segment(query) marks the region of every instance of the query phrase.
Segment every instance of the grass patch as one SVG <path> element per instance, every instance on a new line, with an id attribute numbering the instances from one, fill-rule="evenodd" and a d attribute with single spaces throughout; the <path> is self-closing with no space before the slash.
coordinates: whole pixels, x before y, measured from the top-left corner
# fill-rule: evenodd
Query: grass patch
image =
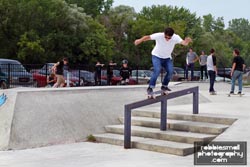
<path id="1" fill-rule="evenodd" d="M 96 138 L 91 134 L 87 136 L 87 141 L 92 142 L 96 142 Z"/>

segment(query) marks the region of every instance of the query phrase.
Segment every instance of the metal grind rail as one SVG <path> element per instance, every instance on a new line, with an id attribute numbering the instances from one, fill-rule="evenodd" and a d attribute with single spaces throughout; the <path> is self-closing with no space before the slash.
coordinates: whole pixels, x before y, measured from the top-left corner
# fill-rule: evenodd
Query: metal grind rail
<path id="1" fill-rule="evenodd" d="M 199 90 L 198 86 L 196 87 L 194 87 L 169 93 L 168 95 L 164 95 L 158 96 L 154 99 L 147 99 L 135 102 L 130 104 L 126 104 L 125 106 L 124 117 L 124 148 L 131 148 L 131 114 L 132 110 L 137 108 L 149 105 L 156 103 L 161 102 L 161 111 L 160 126 L 160 130 L 165 131 L 167 130 L 167 100 L 171 99 L 190 94 L 192 93 L 193 95 L 193 114 L 198 114 L 199 112 Z"/>

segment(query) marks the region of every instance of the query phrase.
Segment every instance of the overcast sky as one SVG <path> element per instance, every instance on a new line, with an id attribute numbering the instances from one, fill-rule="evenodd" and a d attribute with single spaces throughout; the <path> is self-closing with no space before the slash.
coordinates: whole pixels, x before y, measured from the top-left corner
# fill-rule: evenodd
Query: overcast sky
<path id="1" fill-rule="evenodd" d="M 162 5 L 169 5 L 174 6 L 183 7 L 190 10 L 191 13 L 196 13 L 197 16 L 201 16 L 206 15 L 211 13 L 215 18 L 221 17 L 225 18 L 224 19 L 226 26 L 230 20 L 237 18 L 244 18 L 250 20 L 250 9 L 249 11 L 250 4 L 250 0 L 114 0 L 113 6 L 124 5 L 134 7 L 137 13 L 138 11 L 139 13 L 143 6 Z"/>

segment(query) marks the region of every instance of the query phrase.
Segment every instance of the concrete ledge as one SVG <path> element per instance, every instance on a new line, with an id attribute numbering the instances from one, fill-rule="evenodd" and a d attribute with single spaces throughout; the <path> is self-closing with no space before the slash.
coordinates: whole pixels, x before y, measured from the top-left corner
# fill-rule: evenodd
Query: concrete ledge
<path id="1" fill-rule="evenodd" d="M 142 94 L 137 94 L 133 93 L 135 90 L 145 92 L 145 86 L 127 87 L 111 87 L 94 87 L 72 88 L 60 88 L 56 89 L 50 88 L 42 88 L 38 89 L 30 88 L 21 88 L 4 90 L 4 93 L 8 96 L 8 100 L 6 102 L 0 109 L 0 150 L 23 149 L 65 143 L 69 143 L 81 141 L 85 141 L 87 136 L 91 134 L 104 132 L 104 125 L 117 124 L 118 122 L 117 118 L 123 116 L 124 104 L 129 103 L 142 98 Z"/>

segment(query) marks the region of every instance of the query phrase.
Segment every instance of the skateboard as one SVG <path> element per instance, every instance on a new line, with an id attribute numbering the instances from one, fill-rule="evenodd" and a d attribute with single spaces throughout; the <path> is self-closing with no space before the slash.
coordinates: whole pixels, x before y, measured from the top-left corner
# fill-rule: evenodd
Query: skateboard
<path id="1" fill-rule="evenodd" d="M 241 97 L 245 94 L 240 93 L 242 94 L 234 94 L 236 93 L 232 94 L 230 93 L 229 92 L 228 97 L 235 96 L 239 96 Z"/>
<path id="2" fill-rule="evenodd" d="M 168 91 L 165 91 L 165 92 L 161 90 L 159 90 L 154 92 L 153 92 L 149 94 L 147 94 L 148 99 L 154 99 L 158 96 L 157 95 L 159 96 L 164 95 L 168 95 Z"/>

